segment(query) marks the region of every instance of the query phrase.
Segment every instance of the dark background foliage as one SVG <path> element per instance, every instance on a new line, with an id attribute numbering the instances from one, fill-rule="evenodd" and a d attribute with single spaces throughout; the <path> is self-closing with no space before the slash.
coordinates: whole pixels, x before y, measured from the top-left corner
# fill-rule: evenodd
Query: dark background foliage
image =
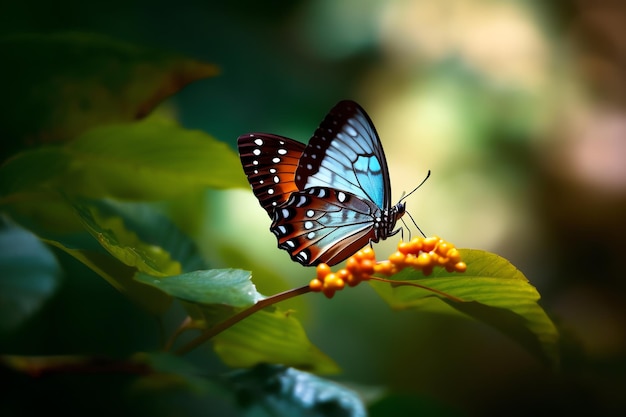
<path id="1" fill-rule="evenodd" d="M 386 387 L 421 401 L 418 409 L 447 414 L 527 414 L 538 410 L 613 415 L 625 411 L 626 341 L 623 266 L 626 201 L 626 127 L 624 69 L 626 11 L 620 1 L 408 1 L 402 2 L 328 0 L 283 2 L 130 1 L 20 1 L 0 6 L 0 35 L 20 33 L 93 32 L 137 44 L 176 52 L 218 65 L 222 75 L 193 83 L 165 103 L 157 110 L 175 116 L 186 128 L 201 129 L 234 147 L 237 136 L 249 131 L 271 132 L 306 141 L 327 110 L 341 98 L 359 100 L 376 124 L 389 160 L 395 199 L 415 186 L 430 168 L 434 175 L 407 203 L 410 211 L 426 234 L 438 234 L 460 246 L 486 249 L 511 259 L 543 294 L 542 304 L 561 328 L 564 348 L 562 373 L 553 374 L 504 337 L 479 324 L 444 314 L 393 313 L 365 287 L 329 300 L 307 298 L 294 304 L 313 341 L 340 364 L 345 372 L 338 379 L 359 384 Z M 121 358 L 159 345 L 158 324 L 91 271 L 57 251 L 64 277 L 55 296 L 25 325 L 1 339 L 1 353 L 42 355 L 90 353 Z M 172 211 L 202 207 L 203 217 L 179 220 L 195 238 L 212 265 L 247 268 L 258 274 L 258 290 L 267 294 L 306 282 L 312 276 L 275 249 L 267 218 L 248 192 L 229 190 L 177 202 Z M 46 410 L 48 404 L 65 404 L 68 415 L 73 412 L 220 415 L 224 401 L 218 397 L 177 392 L 159 399 L 128 394 L 132 382 L 119 375 L 97 379 L 32 381 L 11 375 L 11 384 L 2 389 L 8 415 Z M 191 356 L 211 376 L 227 369 L 207 348 Z M 13 103 L 3 100 L 6 113 Z"/>

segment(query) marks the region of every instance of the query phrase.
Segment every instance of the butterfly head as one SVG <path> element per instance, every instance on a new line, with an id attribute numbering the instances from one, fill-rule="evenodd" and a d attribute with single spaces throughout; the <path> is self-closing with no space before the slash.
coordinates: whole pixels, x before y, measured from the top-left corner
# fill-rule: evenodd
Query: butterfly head
<path id="1" fill-rule="evenodd" d="M 406 203 L 401 201 L 394 206 L 392 210 L 395 210 L 395 218 L 396 222 L 398 220 L 405 214 L 406 210 Z"/>
<path id="2" fill-rule="evenodd" d="M 401 201 L 387 211 L 382 212 L 382 217 L 378 223 L 379 227 L 375 239 L 372 240 L 377 243 L 379 239 L 385 239 L 389 237 L 394 235 L 400 231 L 400 228 L 396 229 L 395 228 L 397 222 L 406 212 L 406 203 Z"/>

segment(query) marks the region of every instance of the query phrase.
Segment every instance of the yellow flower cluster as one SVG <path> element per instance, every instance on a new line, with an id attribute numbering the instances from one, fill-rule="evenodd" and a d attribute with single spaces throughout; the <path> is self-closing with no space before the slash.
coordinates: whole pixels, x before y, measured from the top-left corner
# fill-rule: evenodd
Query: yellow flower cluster
<path id="1" fill-rule="evenodd" d="M 333 273 L 328 265 L 322 263 L 317 266 L 317 275 L 309 284 L 310 289 L 315 292 L 323 292 L 328 298 L 332 298 L 335 292 L 344 288 L 346 284 L 354 287 L 362 281 L 372 279 L 373 274 L 379 274 L 385 276 L 392 276 L 406 267 L 410 267 L 422 271 L 424 275 L 430 275 L 435 267 L 443 267 L 449 272 L 465 272 L 467 266 L 461 259 L 459 251 L 450 243 L 437 236 L 425 238 L 415 238 L 408 242 L 399 242 L 397 251 L 390 256 L 387 261 L 376 262 L 374 250 L 369 246 L 359 251 L 347 260 L 346 267 Z"/>

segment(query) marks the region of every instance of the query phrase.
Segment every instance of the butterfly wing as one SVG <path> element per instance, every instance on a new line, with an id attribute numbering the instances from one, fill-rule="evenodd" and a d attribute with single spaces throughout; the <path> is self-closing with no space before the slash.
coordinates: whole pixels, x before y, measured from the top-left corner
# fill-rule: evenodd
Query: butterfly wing
<path id="1" fill-rule="evenodd" d="M 243 135 L 238 138 L 238 148 L 243 168 L 252 189 L 260 204 L 268 213 L 272 217 L 274 209 L 288 199 L 291 193 L 298 190 L 295 180 L 295 173 L 305 145 L 301 143 L 288 138 L 276 135 L 260 133 L 251 133 Z"/>
<path id="2" fill-rule="evenodd" d="M 315 132 L 301 157 L 295 175 L 295 182 L 298 189 L 302 190 L 314 187 L 327 187 L 351 193 L 367 201 L 371 201 L 384 210 L 390 208 L 390 183 L 387 163 L 381 143 L 372 121 L 363 109 L 355 102 L 346 100 L 338 103 L 328 114 Z"/>
<path id="3" fill-rule="evenodd" d="M 278 237 L 278 247 L 289 252 L 293 260 L 307 266 L 313 266 L 323 262 L 333 266 L 346 259 L 367 244 L 375 237 L 373 226 L 375 217 L 380 216 L 380 209 L 372 203 L 353 194 L 323 187 L 314 187 L 303 191 L 292 193 L 287 202 L 276 209 L 270 230 Z"/>
<path id="4" fill-rule="evenodd" d="M 341 101 L 331 110 L 315 132 L 308 145 L 281 136 L 255 133 L 241 136 L 238 140 L 240 156 L 246 175 L 258 200 L 273 220 L 270 230 L 277 236 L 279 248 L 287 250 L 294 260 L 308 267 L 324 262 L 332 266 L 344 260 L 370 242 L 376 242 L 394 234 L 394 225 L 404 212 L 404 206 L 400 204 L 392 208 L 390 202 L 390 184 L 387 163 L 378 135 L 369 117 L 359 105 L 351 101 Z"/>

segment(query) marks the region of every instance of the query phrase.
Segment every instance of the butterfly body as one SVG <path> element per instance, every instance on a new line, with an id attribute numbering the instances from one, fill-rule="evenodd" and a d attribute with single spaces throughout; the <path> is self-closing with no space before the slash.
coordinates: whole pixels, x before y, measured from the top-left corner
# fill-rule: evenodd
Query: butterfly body
<path id="1" fill-rule="evenodd" d="M 317 129 L 307 145 L 281 136 L 259 133 L 255 133 L 239 136 L 238 143 L 241 161 L 254 193 L 272 220 L 271 230 L 278 238 L 278 247 L 289 252 L 293 260 L 307 266 L 323 263 L 334 265 L 344 260 L 366 245 L 394 235 L 399 230 L 394 230 L 397 221 L 405 212 L 405 205 L 401 202 L 392 207 L 390 200 L 390 184 L 387 164 L 380 140 L 370 119 L 359 105 L 351 101 L 340 101 L 329 113 Z"/>

